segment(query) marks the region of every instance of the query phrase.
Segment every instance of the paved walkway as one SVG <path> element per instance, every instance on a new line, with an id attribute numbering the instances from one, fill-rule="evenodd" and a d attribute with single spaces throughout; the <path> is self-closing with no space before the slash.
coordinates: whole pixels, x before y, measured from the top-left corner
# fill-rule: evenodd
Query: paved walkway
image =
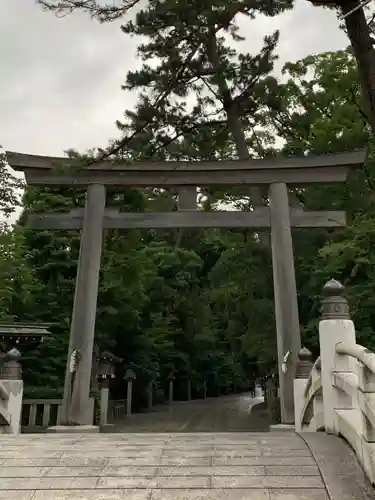
<path id="1" fill-rule="evenodd" d="M 16 437 L 1 436 L 0 459 L 0 500 L 7 500 L 196 500 L 329 500 L 374 500 L 372 490 L 343 441 L 323 435 L 314 435 L 319 441 L 313 439 L 308 446 L 302 438 L 292 433 L 273 433 L 125 434 L 71 434 L 23 435 Z"/>
<path id="2" fill-rule="evenodd" d="M 291 432 L 192 432 L 207 428 L 211 431 L 223 426 L 231 430 L 255 425 L 255 414 L 260 421 L 262 412 L 248 412 L 254 401 L 244 396 L 216 399 L 198 404 L 176 404 L 167 412 L 160 410 L 160 414 L 169 415 L 169 426 L 176 431 L 157 432 L 163 422 L 168 422 L 167 417 L 158 417 L 155 425 L 150 424 L 153 414 L 142 420 L 137 416 L 130 420 L 126 432 L 99 434 L 25 434 L 17 436 L 0 435 L 0 500 L 246 500 L 375 500 L 373 489 L 366 480 L 353 453 L 341 439 L 321 433 L 304 434 L 303 438 Z M 140 432 L 133 432 L 137 425 Z M 145 432 L 148 427 L 153 432 Z"/>
<path id="3" fill-rule="evenodd" d="M 209 398 L 205 400 L 194 400 L 190 402 L 177 402 L 170 405 L 158 405 L 151 413 L 135 414 L 117 423 L 115 428 L 109 428 L 108 432 L 211 432 L 269 431 L 269 423 L 268 412 L 255 406 L 263 401 L 263 398 L 252 398 L 246 394 L 225 396 L 218 398 Z"/>

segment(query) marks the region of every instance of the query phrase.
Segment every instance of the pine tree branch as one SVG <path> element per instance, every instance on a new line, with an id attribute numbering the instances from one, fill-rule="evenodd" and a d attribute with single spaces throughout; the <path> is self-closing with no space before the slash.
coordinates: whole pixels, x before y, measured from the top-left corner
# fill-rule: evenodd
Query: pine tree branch
<path id="1" fill-rule="evenodd" d="M 92 18 L 96 18 L 100 22 L 112 22 L 122 17 L 132 8 L 139 3 L 139 0 L 119 0 L 123 5 L 106 4 L 100 5 L 97 0 L 37 0 L 37 3 L 47 10 L 55 13 L 59 17 L 64 17 L 70 14 L 76 10 L 81 10 L 89 14 Z"/>
<path id="2" fill-rule="evenodd" d="M 212 87 L 204 78 L 200 76 L 201 81 L 204 83 L 204 84 L 209 90 L 218 100 L 222 101 L 222 95 L 221 97 L 220 93 L 216 92 Z M 213 71 L 212 72 L 213 74 Z"/>
<path id="3" fill-rule="evenodd" d="M 132 134 L 119 140 L 112 146 L 100 152 L 100 153 L 97 157 L 92 159 L 84 164 L 85 167 L 107 159 L 111 156 L 117 155 L 127 147 L 136 137 L 138 135 L 144 131 L 147 126 L 151 124 L 152 118 L 137 127 Z M 155 110 L 166 101 L 174 89 L 174 86 L 170 86 L 169 88 L 162 91 L 160 93 L 156 98 L 152 106 Z M 182 77 L 190 62 L 197 52 L 198 48 L 194 47 L 179 70 L 175 81 L 179 81 Z"/>
<path id="4" fill-rule="evenodd" d="M 280 117 L 274 116 L 273 115 L 272 119 L 274 123 L 273 123 L 277 131 L 280 135 L 282 138 L 284 134 L 285 136 L 285 131 L 288 131 L 287 132 L 292 139 L 297 140 L 298 140 L 304 143 L 306 147 L 310 147 L 308 142 L 305 138 L 300 135 L 296 133 L 296 131 L 292 129 L 288 123 L 279 116 Z M 316 138 L 315 134 L 311 134 L 313 138 Z M 291 122 L 291 120 L 290 116 L 288 116 L 289 122 Z"/>
<path id="5" fill-rule="evenodd" d="M 194 131 L 194 130 L 199 131 L 199 129 L 204 127 L 216 125 L 225 125 L 224 129 L 226 128 L 227 124 L 226 120 L 218 120 L 216 121 L 197 123 L 192 124 L 190 127 L 184 127 L 172 137 L 168 138 L 168 140 L 157 146 L 148 154 L 148 157 L 152 157 L 160 150 L 169 146 L 179 138 L 184 135 L 188 134 Z"/>
<path id="6" fill-rule="evenodd" d="M 353 103 L 357 108 L 361 116 L 363 117 L 365 124 L 369 123 L 368 116 L 365 112 L 361 107 L 357 101 L 357 99 L 353 88 L 350 88 L 350 92 L 352 101 Z"/>
<path id="7" fill-rule="evenodd" d="M 259 73 L 256 77 L 252 79 L 248 86 L 237 96 L 234 98 L 234 102 L 238 103 L 238 104 L 242 101 L 249 98 L 249 94 L 252 89 L 254 86 L 259 80 L 261 76 L 261 73 Z"/>
<path id="8" fill-rule="evenodd" d="M 261 154 L 263 156 L 265 152 L 262 144 L 255 129 L 254 130 L 254 126 L 251 125 L 251 129 L 253 133 L 253 137 L 254 137 L 257 143 L 259 151 Z"/>

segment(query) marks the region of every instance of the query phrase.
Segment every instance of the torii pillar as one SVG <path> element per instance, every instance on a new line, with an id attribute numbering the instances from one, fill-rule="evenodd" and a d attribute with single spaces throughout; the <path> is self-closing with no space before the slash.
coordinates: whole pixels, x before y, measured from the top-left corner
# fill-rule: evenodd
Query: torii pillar
<path id="1" fill-rule="evenodd" d="M 288 189 L 286 183 L 272 183 L 269 188 L 270 202 L 271 234 L 271 240 L 273 271 L 274 294 L 277 340 L 281 420 L 285 424 L 294 424 L 294 379 L 297 356 L 301 348 L 301 341 L 298 308 L 298 300 L 296 284 L 293 248 L 291 229 L 290 212 L 288 197 Z"/>
<path id="2" fill-rule="evenodd" d="M 105 185 L 100 184 L 92 184 L 87 186 L 87 192 L 82 230 L 75 293 L 71 323 L 68 356 L 68 361 L 66 369 L 64 388 L 64 423 L 72 422 L 80 425 L 92 424 L 93 414 L 89 398 L 94 340 L 98 290 L 102 248 L 103 226 L 103 218 L 105 209 L 106 193 Z M 70 360 L 75 349 L 78 355 L 74 375 L 71 368 Z M 72 380 L 74 376 L 74 382 L 72 388 Z"/>

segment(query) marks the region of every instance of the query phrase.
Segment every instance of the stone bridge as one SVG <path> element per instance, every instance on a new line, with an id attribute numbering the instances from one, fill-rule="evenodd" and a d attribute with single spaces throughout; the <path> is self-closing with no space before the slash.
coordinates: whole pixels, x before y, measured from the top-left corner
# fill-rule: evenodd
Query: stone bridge
<path id="1" fill-rule="evenodd" d="M 268 415 L 259 402 L 246 395 L 224 397 L 184 403 L 175 403 L 148 414 L 128 417 L 122 426 L 113 428 L 112 432 L 102 433 L 95 427 L 65 427 L 46 434 L 18 434 L 22 400 L 22 380 L 1 381 L 1 411 L 6 410 L 0 428 L 0 500 L 115 500 L 119 499 L 134 500 L 374 500 L 375 468 L 375 354 L 356 343 L 356 335 L 341 284 L 332 280 L 325 287 L 326 298 L 323 304 L 323 315 L 319 325 L 320 356 L 313 365 L 309 350 L 301 349 L 295 368 L 294 392 L 295 426 L 269 426 Z"/>
<path id="2" fill-rule="evenodd" d="M 256 429 L 267 421 L 266 414 L 255 407 L 251 412 L 253 401 L 244 394 L 196 403 L 175 403 L 170 411 L 162 413 L 162 418 L 150 413 L 139 420 L 135 414 L 127 426 L 115 433 L 92 433 L 76 432 L 37 434 L 2 435 L 0 439 L 0 500 L 118 500 L 349 500 L 375 499 L 372 488 L 357 460 L 355 454 L 342 439 L 320 433 L 297 434 L 291 431 L 277 432 L 248 432 L 245 427 Z M 174 432 L 159 432 L 160 422 L 167 423 Z M 233 430 L 231 432 L 216 432 L 219 427 Z M 175 432 L 179 429 L 191 432 Z M 206 429 L 202 433 L 193 430 Z M 216 418 L 223 411 L 221 419 Z"/>
<path id="3" fill-rule="evenodd" d="M 118 500 L 352 500 L 375 499 L 373 490 L 354 453 L 345 441 L 335 436 L 318 433 L 298 434 L 292 431 L 269 431 L 267 415 L 259 402 L 246 395 L 207 399 L 203 402 L 175 403 L 169 408 L 161 407 L 160 411 L 143 415 L 133 415 L 123 426 L 114 428 L 116 432 L 100 433 L 85 433 L 83 429 L 72 429 L 62 433 L 3 435 L 0 438 L 0 500 Z"/>

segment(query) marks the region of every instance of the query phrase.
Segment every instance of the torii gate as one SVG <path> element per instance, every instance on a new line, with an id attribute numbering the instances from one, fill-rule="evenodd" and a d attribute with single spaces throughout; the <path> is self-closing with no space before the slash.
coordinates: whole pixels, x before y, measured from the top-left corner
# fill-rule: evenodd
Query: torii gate
<path id="1" fill-rule="evenodd" d="M 238 228 L 271 229 L 271 238 L 281 406 L 282 423 L 294 422 L 293 381 L 297 354 L 301 347 L 291 227 L 333 227 L 345 225 L 345 213 L 340 211 L 329 211 L 307 212 L 289 206 L 287 185 L 300 186 L 317 183 L 324 184 L 344 182 L 351 168 L 357 168 L 363 164 L 365 156 L 363 151 L 331 155 L 279 158 L 247 161 L 243 160 L 208 162 L 138 162 L 127 165 L 102 162 L 79 170 L 69 167 L 73 162 L 67 158 L 59 158 L 7 152 L 8 163 L 13 169 L 24 172 L 29 185 L 87 187 L 85 209 L 75 209 L 69 213 L 53 214 L 34 214 L 29 217 L 29 225 L 36 229 L 82 229 L 81 241 L 64 390 L 65 418 L 81 424 L 90 423 L 86 419 L 89 398 L 92 361 L 103 229 L 158 228 Z M 133 187 L 176 187 L 180 195 L 180 212 L 162 213 L 122 213 L 106 207 L 106 186 Z M 243 185 L 267 185 L 269 190 L 270 207 L 258 208 L 251 212 L 196 212 L 196 187 L 217 186 L 239 186 Z M 72 395 L 70 400 L 71 371 L 70 362 L 74 350 L 80 354 Z"/>

